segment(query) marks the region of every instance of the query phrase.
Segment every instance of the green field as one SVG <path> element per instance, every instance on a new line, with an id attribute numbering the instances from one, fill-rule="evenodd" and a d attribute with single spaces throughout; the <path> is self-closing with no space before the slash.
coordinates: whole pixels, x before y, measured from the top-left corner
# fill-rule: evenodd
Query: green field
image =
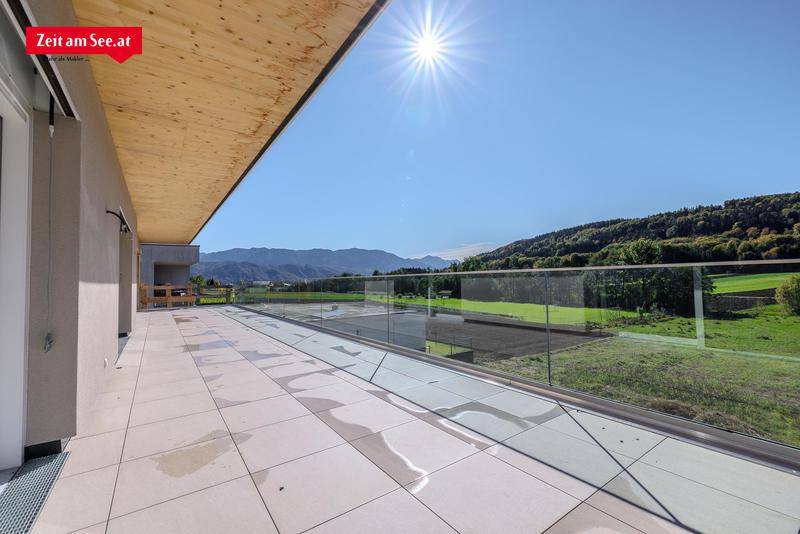
<path id="1" fill-rule="evenodd" d="M 545 323 L 547 315 L 545 304 L 506 302 L 493 301 L 489 302 L 455 298 L 449 299 L 436 298 L 431 300 L 431 306 L 442 308 L 503 316 L 528 322 Z M 549 309 L 549 318 L 551 324 L 574 325 L 589 323 L 602 323 L 622 317 L 639 317 L 635 312 L 596 308 L 567 307 L 551 305 Z M 393 303 L 427 306 L 429 301 L 424 297 L 403 298 L 398 297 L 391 299 Z"/>
<path id="2" fill-rule="evenodd" d="M 718 426 L 798 446 L 800 440 L 800 359 L 786 360 L 749 356 L 663 343 L 645 342 L 616 337 L 584 344 L 551 355 L 552 383 L 573 389 Z M 488 367 L 540 381 L 546 381 L 546 358 L 543 354 L 482 363 Z"/>
<path id="3" fill-rule="evenodd" d="M 472 349 L 465 347 L 448 343 L 444 343 L 436 341 L 426 340 L 426 353 L 441 356 L 450 356 L 462 352 L 471 351 Z"/>
<path id="4" fill-rule="evenodd" d="M 719 275 L 710 277 L 714 282 L 713 294 L 723 294 L 738 293 L 774 289 L 778 287 L 791 277 L 794 273 L 765 273 L 763 274 L 739 275 Z"/>
<path id="5" fill-rule="evenodd" d="M 740 311 L 724 319 L 704 319 L 706 347 L 744 352 L 759 353 L 796 357 L 800 358 L 800 317 L 786 314 L 780 305 L 773 304 Z M 619 327 L 612 330 L 646 334 L 685 338 L 696 338 L 696 324 L 694 318 L 670 317 L 644 324 Z"/>

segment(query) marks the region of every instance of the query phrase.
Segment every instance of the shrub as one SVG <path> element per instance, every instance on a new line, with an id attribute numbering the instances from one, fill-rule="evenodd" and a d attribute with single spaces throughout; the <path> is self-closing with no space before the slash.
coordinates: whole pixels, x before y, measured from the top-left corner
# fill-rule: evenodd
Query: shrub
<path id="1" fill-rule="evenodd" d="M 800 315 L 800 275 L 793 275 L 781 286 L 776 291 L 776 301 L 786 307 L 789 312 L 795 315 Z"/>

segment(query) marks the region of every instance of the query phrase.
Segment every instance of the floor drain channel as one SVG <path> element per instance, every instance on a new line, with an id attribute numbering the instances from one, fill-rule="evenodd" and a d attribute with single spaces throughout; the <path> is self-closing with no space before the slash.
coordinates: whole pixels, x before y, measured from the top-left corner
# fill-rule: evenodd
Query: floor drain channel
<path id="1" fill-rule="evenodd" d="M 33 524 L 61 470 L 69 454 L 65 452 L 30 460 L 20 467 L 5 489 L 0 495 L 0 533 L 7 534 L 24 534 L 28 533 Z"/>

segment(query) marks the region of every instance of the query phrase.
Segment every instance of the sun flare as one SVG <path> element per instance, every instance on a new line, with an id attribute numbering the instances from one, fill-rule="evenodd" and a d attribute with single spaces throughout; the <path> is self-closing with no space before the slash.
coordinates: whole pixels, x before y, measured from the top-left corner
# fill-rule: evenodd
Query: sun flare
<path id="1" fill-rule="evenodd" d="M 440 41 L 434 35 L 423 35 L 415 42 L 415 52 L 420 59 L 426 61 L 435 61 L 440 57 L 442 48 Z"/>

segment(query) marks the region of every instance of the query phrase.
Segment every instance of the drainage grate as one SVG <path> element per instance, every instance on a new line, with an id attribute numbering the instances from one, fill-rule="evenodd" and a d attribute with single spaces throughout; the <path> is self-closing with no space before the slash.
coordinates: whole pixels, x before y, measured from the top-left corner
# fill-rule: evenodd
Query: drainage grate
<path id="1" fill-rule="evenodd" d="M 7 534 L 25 534 L 29 531 L 42 507 L 68 456 L 67 452 L 32 459 L 21 466 L 0 496 L 0 533 Z"/>

